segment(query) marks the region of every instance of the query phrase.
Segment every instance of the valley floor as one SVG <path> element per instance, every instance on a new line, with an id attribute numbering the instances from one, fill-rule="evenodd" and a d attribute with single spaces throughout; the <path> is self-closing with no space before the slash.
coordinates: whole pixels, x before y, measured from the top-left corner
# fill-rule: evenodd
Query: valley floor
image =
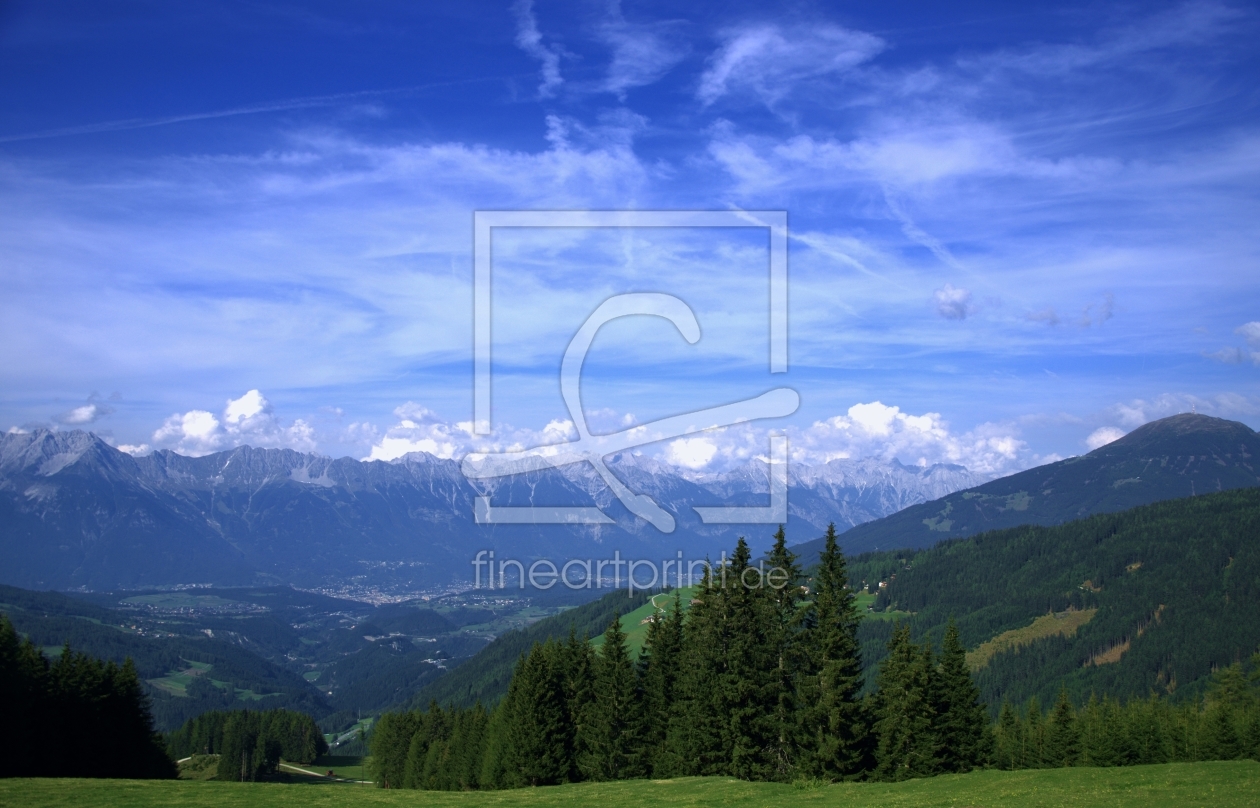
<path id="1" fill-rule="evenodd" d="M 303 808 L 422 805 L 454 808 L 560 806 L 617 806 L 760 808 L 767 806 L 846 806 L 914 808 L 921 806 L 1016 806 L 1027 808 L 1058 806 L 1215 806 L 1255 806 L 1260 798 L 1260 762 L 1242 761 L 1128 767 L 1107 769 L 1085 768 L 1009 772 L 987 771 L 890 784 L 844 784 L 802 789 L 792 785 L 750 783 L 724 778 L 689 778 L 667 781 L 627 781 L 475 793 L 386 791 L 367 785 L 324 783 L 319 785 L 220 783 L 216 782 L 41 779 L 0 779 L 0 806 L 18 808 L 120 806 L 190 808 L 244 808 L 294 805 Z"/>

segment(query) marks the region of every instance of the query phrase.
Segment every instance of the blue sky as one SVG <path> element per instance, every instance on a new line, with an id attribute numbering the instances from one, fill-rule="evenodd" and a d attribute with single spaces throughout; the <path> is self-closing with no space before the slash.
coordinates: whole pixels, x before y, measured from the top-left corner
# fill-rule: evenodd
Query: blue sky
<path id="1" fill-rule="evenodd" d="M 1014 6 L 1006 3 L 764 4 L 536 3 L 6 3 L 0 16 L 0 427 L 89 428 L 133 452 L 165 447 L 196 454 L 246 443 L 383 459 L 413 448 L 453 457 L 471 449 L 537 445 L 572 435 L 557 381 L 560 355 L 579 323 L 611 293 L 669 291 L 691 304 L 705 336 L 689 346 L 663 322 L 643 318 L 606 325 L 589 357 L 583 390 L 593 428 L 609 431 L 791 385 L 802 407 L 792 418 L 654 444 L 647 451 L 695 469 L 716 469 L 764 452 L 765 428 L 787 429 L 799 461 L 876 456 L 1002 473 L 1085 451 L 1154 418 L 1192 409 L 1260 426 L 1260 130 L 1256 6 L 1215 2 Z M 500 209 L 786 209 L 790 220 L 790 372 L 766 371 L 765 236 L 757 231 L 520 231 L 495 236 L 495 435 L 472 437 L 472 211 Z"/>

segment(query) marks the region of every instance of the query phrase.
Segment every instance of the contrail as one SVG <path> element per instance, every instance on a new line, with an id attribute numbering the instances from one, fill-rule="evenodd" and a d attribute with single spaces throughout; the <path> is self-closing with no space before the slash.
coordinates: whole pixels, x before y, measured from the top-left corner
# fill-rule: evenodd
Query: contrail
<path id="1" fill-rule="evenodd" d="M 357 99 L 408 93 L 441 87 L 526 77 L 533 74 L 516 74 L 505 76 L 496 76 L 438 82 L 402 88 L 360 91 L 318 96 L 311 96 L 242 106 L 213 111 L 151 118 L 132 118 L 4 136 L 0 136 L 0 143 L 25 141 L 77 135 L 155 127 L 185 122 L 324 106 Z"/>

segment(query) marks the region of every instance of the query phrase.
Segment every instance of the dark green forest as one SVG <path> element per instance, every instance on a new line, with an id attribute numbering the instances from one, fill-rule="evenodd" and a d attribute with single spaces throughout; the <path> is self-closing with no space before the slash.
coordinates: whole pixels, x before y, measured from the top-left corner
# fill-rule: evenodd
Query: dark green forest
<path id="1" fill-rule="evenodd" d="M 762 575 L 741 538 L 727 566 L 708 575 L 685 617 L 679 599 L 651 622 L 642 655 L 632 660 L 615 614 L 598 651 L 574 631 L 564 641 L 549 638 L 519 658 L 504 699 L 489 712 L 482 707 L 419 710 L 382 716 L 372 739 L 373 763 L 380 786 L 433 789 L 505 788 L 577 781 L 720 774 L 752 780 L 903 778 L 968 770 L 989 761 L 992 741 L 988 719 L 967 669 L 956 630 L 948 632 L 940 653 L 910 643 L 908 630 L 897 631 L 875 694 L 862 697 L 862 670 L 856 633 L 860 618 L 834 528 L 809 588 L 780 531 L 768 567 L 785 571 L 778 580 Z"/>
<path id="2" fill-rule="evenodd" d="M 956 620 L 963 644 L 970 649 L 1004 631 L 1022 628 L 1043 614 L 1096 608 L 1098 613 L 1072 636 L 1048 637 L 996 656 L 977 673 L 977 683 L 995 718 L 1001 702 L 1022 703 L 1034 695 L 1044 704 L 1053 703 L 1063 687 L 1078 707 L 1094 692 L 1127 700 L 1160 693 L 1179 701 L 1203 694 L 1215 670 L 1246 659 L 1260 646 L 1260 489 L 1249 488 L 1146 505 L 1123 513 L 1098 515 L 1056 527 L 1025 526 L 944 542 L 929 550 L 870 553 L 854 558 L 850 578 L 856 588 L 869 587 L 878 592 L 873 609 L 901 613 L 914 634 L 939 643 L 951 616 Z M 883 658 L 894 623 L 884 620 L 865 620 L 858 632 L 865 663 L 872 668 Z M 1110 650 L 1115 661 L 1094 664 Z"/>
<path id="3" fill-rule="evenodd" d="M 0 776 L 173 778 L 177 772 L 154 728 L 135 665 L 129 659 L 121 665 L 101 661 L 66 647 L 51 664 L 31 641 L 21 641 L 9 620 L 0 614 L 0 690 L 6 698 L 6 720 L 0 738 Z"/>
<path id="4" fill-rule="evenodd" d="M 917 553 L 865 554 L 848 566 L 830 529 L 819 565 L 805 574 L 779 534 L 765 566 L 786 570 L 786 586 L 768 586 L 742 539 L 727 566 L 708 576 L 685 615 L 677 600 L 650 624 L 643 653 L 631 660 L 618 619 L 611 620 L 598 651 L 575 630 L 564 640 L 551 635 L 519 656 L 502 702 L 417 709 L 382 716 L 371 741 L 379 786 L 428 789 L 493 789 L 577 781 L 718 774 L 752 780 L 897 780 L 989 766 L 1008 768 L 1116 765 L 1260 757 L 1260 671 L 1256 541 L 1260 536 L 1260 491 L 1245 490 L 1169 502 L 1055 527 L 997 531 Z M 1075 636 L 1052 636 L 994 654 L 978 672 L 969 669 L 966 650 L 1044 614 L 1097 609 Z M 869 587 L 878 593 L 872 609 L 894 620 L 859 614 L 855 595 Z M 1085 663 L 1126 642 L 1115 662 Z"/>
<path id="5" fill-rule="evenodd" d="M 216 780 L 254 781 L 276 772 L 281 759 L 301 763 L 309 763 L 328 751 L 328 746 L 319 728 L 309 716 L 291 711 L 279 709 L 266 711 L 212 711 L 190 720 L 167 738 L 167 752 L 173 760 L 199 754 L 219 756 Z"/>

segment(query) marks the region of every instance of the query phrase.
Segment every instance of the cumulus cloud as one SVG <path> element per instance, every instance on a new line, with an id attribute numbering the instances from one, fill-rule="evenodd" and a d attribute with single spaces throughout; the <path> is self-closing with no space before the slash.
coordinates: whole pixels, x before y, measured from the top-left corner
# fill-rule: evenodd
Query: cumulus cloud
<path id="1" fill-rule="evenodd" d="M 902 412 L 900 408 L 876 401 L 852 405 L 846 414 L 816 422 L 806 429 L 789 430 L 794 460 L 810 463 L 826 462 L 836 459 L 855 459 L 869 457 L 927 465 L 942 463 L 962 465 L 978 473 L 997 475 L 1014 471 L 1028 464 L 1027 444 L 1018 437 L 1018 430 L 1012 426 L 987 423 L 957 435 L 937 412 L 914 415 Z"/>
<path id="2" fill-rule="evenodd" d="M 946 319 L 963 320 L 975 312 L 975 307 L 972 302 L 972 293 L 964 288 L 956 288 L 947 282 L 942 288 L 935 291 L 933 297 L 938 313 Z"/>
<path id="3" fill-rule="evenodd" d="M 562 52 L 559 47 L 545 45 L 534 14 L 532 0 L 517 0 L 512 9 L 516 17 L 518 26 L 516 44 L 523 51 L 540 62 L 541 66 L 542 80 L 538 88 L 538 95 L 542 98 L 552 97 L 563 82 L 559 67 L 560 56 Z"/>
<path id="4" fill-rule="evenodd" d="M 871 34 L 830 25 L 819 25 L 787 29 L 771 24 L 760 24 L 730 30 L 723 35 L 724 42 L 711 58 L 700 80 L 697 96 L 703 105 L 709 105 L 723 96 L 736 91 L 749 91 L 770 105 L 789 93 L 795 84 L 806 79 L 844 71 L 870 59 L 885 48 L 884 40 Z"/>
<path id="5" fill-rule="evenodd" d="M 1115 427 L 1108 426 L 1098 428 L 1085 438 L 1085 443 L 1089 450 L 1092 451 L 1117 440 L 1126 434 L 1124 431 Z"/>
<path id="6" fill-rule="evenodd" d="M 399 422 L 388 430 L 372 447 L 369 455 L 364 460 L 393 460 L 413 452 L 424 452 L 443 459 L 459 458 L 470 451 L 473 435 L 471 421 L 452 424 L 443 421 L 432 411 L 410 400 L 393 411 Z"/>
<path id="7" fill-rule="evenodd" d="M 695 470 L 702 469 L 708 465 L 717 452 L 717 447 L 711 437 L 697 437 L 695 438 L 679 438 L 669 443 L 663 457 L 673 465 Z"/>
<path id="8" fill-rule="evenodd" d="M 316 450 L 314 427 L 299 418 L 286 427 L 275 415 L 272 406 L 259 390 L 253 389 L 238 398 L 228 400 L 220 417 L 209 411 L 196 409 L 171 415 L 152 435 L 153 446 L 172 449 L 181 454 L 200 456 L 236 446 L 248 445 L 260 448 L 290 448 L 298 451 L 311 452 Z"/>
<path id="9" fill-rule="evenodd" d="M 814 465 L 841 459 L 875 458 L 925 466 L 940 463 L 962 465 L 981 474 L 1001 475 L 1044 461 L 1031 455 L 1014 426 L 987 423 L 961 434 L 954 432 L 938 413 L 912 414 L 876 401 L 852 405 L 845 414 L 816 422 L 808 427 L 775 427 L 788 433 L 792 462 Z M 552 456 L 578 437 L 571 420 L 556 418 L 539 431 L 499 425 L 492 436 L 473 436 L 470 422 L 449 423 L 418 403 L 410 402 L 394 411 L 399 421 L 374 442 L 368 459 L 393 460 L 411 452 L 425 452 L 441 458 L 460 460 L 466 455 L 493 452 L 519 452 Z M 635 451 L 687 471 L 717 472 L 730 469 L 768 455 L 770 426 L 752 423 L 716 428 L 697 423 L 684 436 L 654 435 L 643 425 L 635 426 L 631 415 L 602 410 L 587 414 L 596 447 L 601 435 L 630 429 L 640 443 Z"/>
<path id="10" fill-rule="evenodd" d="M 120 451 L 135 456 L 145 456 L 153 452 L 153 447 L 145 442 L 140 444 L 121 444 L 115 447 Z"/>
<path id="11" fill-rule="evenodd" d="M 75 408 L 54 417 L 58 423 L 69 426 L 82 426 L 91 424 L 112 413 L 113 409 L 95 402 L 91 402 Z"/>

